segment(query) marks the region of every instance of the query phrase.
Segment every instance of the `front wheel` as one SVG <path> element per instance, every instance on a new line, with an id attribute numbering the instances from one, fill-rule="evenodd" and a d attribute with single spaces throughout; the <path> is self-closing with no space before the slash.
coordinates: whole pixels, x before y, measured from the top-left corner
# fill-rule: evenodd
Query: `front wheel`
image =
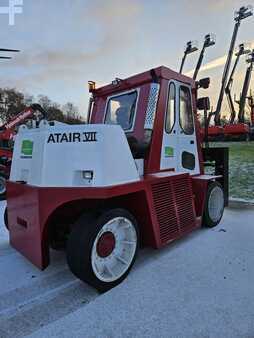
<path id="1" fill-rule="evenodd" d="M 4 214 L 4 223 L 7 230 L 9 230 L 8 216 L 8 212 L 7 207 L 5 207 Z"/>
<path id="2" fill-rule="evenodd" d="M 211 182 L 208 186 L 206 198 L 205 207 L 203 218 L 203 226 L 210 227 L 210 228 L 214 227 L 219 224 L 222 218 L 224 210 L 225 201 L 224 196 L 224 192 L 222 186 L 217 182 Z"/>
<path id="3" fill-rule="evenodd" d="M 137 223 L 135 219 L 127 210 L 121 209 L 113 209 L 102 213 L 99 217 L 88 215 L 83 215 L 74 226 L 73 230 L 70 235 L 67 244 L 67 261 L 71 271 L 80 279 L 91 285 L 101 292 L 105 292 L 122 282 L 126 277 L 130 271 L 134 263 L 138 251 L 139 233 Z"/>

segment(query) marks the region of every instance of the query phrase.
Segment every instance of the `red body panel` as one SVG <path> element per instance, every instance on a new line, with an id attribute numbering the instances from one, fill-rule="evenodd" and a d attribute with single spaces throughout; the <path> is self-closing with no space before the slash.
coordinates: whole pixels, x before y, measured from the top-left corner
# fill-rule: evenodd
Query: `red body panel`
<path id="1" fill-rule="evenodd" d="M 142 241 L 142 245 L 148 245 L 158 248 L 200 226 L 200 216 L 202 215 L 207 184 L 214 177 L 210 176 L 202 179 L 184 174 L 178 174 L 171 172 L 163 172 L 155 174 L 148 175 L 142 180 L 134 183 L 104 188 L 42 188 L 10 182 L 7 183 L 8 217 L 11 245 L 19 251 L 40 269 L 46 268 L 49 263 L 48 221 L 53 212 L 59 207 L 69 202 L 77 201 L 84 201 L 84 207 L 92 205 L 94 201 L 109 201 L 114 200 L 114 207 L 123 206 L 129 209 L 139 221 Z M 143 198 L 138 195 L 144 193 Z"/>

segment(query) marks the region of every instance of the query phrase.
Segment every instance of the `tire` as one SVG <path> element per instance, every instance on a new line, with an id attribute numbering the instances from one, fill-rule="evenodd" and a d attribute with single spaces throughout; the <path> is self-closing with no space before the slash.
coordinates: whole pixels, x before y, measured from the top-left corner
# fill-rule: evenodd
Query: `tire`
<path id="1" fill-rule="evenodd" d="M 9 230 L 8 217 L 7 206 L 4 211 L 4 223 L 7 230 Z"/>
<path id="2" fill-rule="evenodd" d="M 0 175 L 0 200 L 5 200 L 6 198 L 6 178 L 4 176 Z"/>
<path id="3" fill-rule="evenodd" d="M 100 292 L 105 292 L 119 284 L 126 278 L 134 263 L 138 252 L 139 236 L 139 232 L 136 220 L 127 210 L 121 209 L 113 209 L 103 212 L 98 216 L 91 214 L 84 214 L 75 224 L 67 242 L 67 262 L 72 273 L 78 278 L 94 287 Z"/>
<path id="4" fill-rule="evenodd" d="M 203 216 L 203 226 L 211 228 L 214 227 L 219 224 L 221 220 L 223 215 L 225 202 L 224 193 L 223 189 L 220 183 L 216 182 L 211 182 L 208 186 L 205 205 L 205 208 Z"/>

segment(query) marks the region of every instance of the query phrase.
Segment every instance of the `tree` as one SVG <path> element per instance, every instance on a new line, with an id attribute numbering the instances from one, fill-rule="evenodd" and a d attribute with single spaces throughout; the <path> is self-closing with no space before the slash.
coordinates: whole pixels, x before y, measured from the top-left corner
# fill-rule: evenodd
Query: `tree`
<path id="1" fill-rule="evenodd" d="M 50 121 L 54 121 L 65 122 L 65 117 L 63 113 L 59 107 L 55 106 L 51 106 L 46 110 L 47 114 L 46 118 Z"/>
<path id="2" fill-rule="evenodd" d="M 15 89 L 10 89 L 6 88 L 4 89 L 0 89 L 0 98 L 1 96 L 0 105 L 0 119 L 1 119 L 3 123 L 7 122 L 10 120 L 22 111 L 25 107 L 26 106 L 24 100 L 24 94 L 20 92 Z"/>
<path id="3" fill-rule="evenodd" d="M 38 95 L 38 104 L 40 104 L 41 105 L 43 109 L 47 110 L 48 109 L 52 106 L 52 102 L 47 96 L 43 95 Z"/>
<path id="4" fill-rule="evenodd" d="M 9 121 L 33 103 L 35 103 L 35 100 L 33 96 L 28 94 L 25 95 L 15 89 L 7 89 L 9 88 L 1 89 L 0 87 L 0 120 L 4 123 Z M 78 109 L 73 103 L 69 102 L 62 107 L 57 103 L 53 102 L 48 96 L 42 95 L 37 96 L 37 101 L 47 113 L 46 119 L 50 121 L 54 120 L 65 123 L 70 124 L 79 124 L 83 122 L 79 114 Z"/>
<path id="5" fill-rule="evenodd" d="M 79 111 L 77 107 L 72 103 L 71 102 L 67 102 L 62 108 L 65 114 L 65 123 L 70 124 L 80 124 L 84 123 L 79 113 Z"/>

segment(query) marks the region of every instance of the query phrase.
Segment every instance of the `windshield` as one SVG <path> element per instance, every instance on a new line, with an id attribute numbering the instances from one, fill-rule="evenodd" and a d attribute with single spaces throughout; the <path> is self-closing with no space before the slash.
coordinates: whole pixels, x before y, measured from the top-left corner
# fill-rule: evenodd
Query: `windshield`
<path id="1" fill-rule="evenodd" d="M 125 130 L 129 130 L 131 129 L 133 125 L 133 121 L 136 107 L 137 97 L 137 91 L 133 91 L 135 92 L 132 92 L 121 95 L 116 96 L 109 99 L 107 106 L 105 121 L 106 124 L 118 124 Z"/>

